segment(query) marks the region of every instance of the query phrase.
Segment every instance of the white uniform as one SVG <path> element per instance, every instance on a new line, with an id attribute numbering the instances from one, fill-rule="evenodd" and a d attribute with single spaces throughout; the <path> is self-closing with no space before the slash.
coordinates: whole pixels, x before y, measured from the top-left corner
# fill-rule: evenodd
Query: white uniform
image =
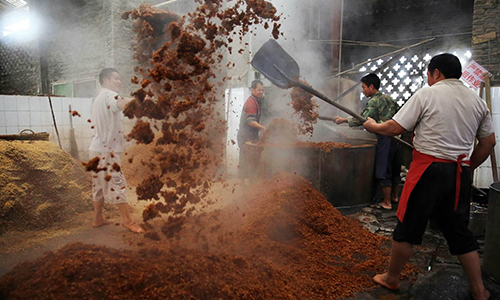
<path id="1" fill-rule="evenodd" d="M 475 136 L 481 138 L 489 136 L 494 132 L 489 111 L 486 102 L 477 96 L 473 91 L 468 88 L 458 79 L 445 79 L 429 87 L 424 87 L 414 94 L 392 119 L 405 129 L 414 131 L 414 138 L 413 143 L 416 151 L 442 159 L 455 160 L 462 154 L 467 154 L 465 160 L 469 159 Z M 459 128 L 458 124 L 462 124 Z"/>
<path id="2" fill-rule="evenodd" d="M 127 201 L 125 193 L 127 187 L 125 178 L 122 172 L 112 168 L 114 164 L 120 165 L 120 161 L 119 154 L 124 151 L 124 135 L 122 129 L 122 112 L 117 106 L 117 93 L 103 87 L 99 94 L 95 99 L 93 104 L 91 116 L 92 132 L 92 140 L 89 147 L 90 158 L 100 157 L 99 168 L 107 168 L 108 171 L 92 172 L 92 187 L 93 201 L 104 201 L 111 204 L 126 203 Z"/>

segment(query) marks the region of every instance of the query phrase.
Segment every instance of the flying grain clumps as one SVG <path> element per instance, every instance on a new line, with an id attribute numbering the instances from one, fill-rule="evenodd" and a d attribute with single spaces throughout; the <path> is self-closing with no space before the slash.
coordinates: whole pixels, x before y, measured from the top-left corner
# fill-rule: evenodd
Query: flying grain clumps
<path id="1" fill-rule="evenodd" d="M 150 165 L 152 169 L 160 168 L 160 176 L 148 177 L 136 188 L 140 200 L 159 200 L 155 205 L 163 212 L 185 213 L 185 204 L 199 202 L 207 193 L 214 180 L 222 179 L 216 176 L 216 166 L 220 165 L 225 146 L 223 142 L 226 132 L 226 124 L 223 111 L 218 111 L 217 105 L 221 100 L 222 91 L 217 89 L 224 75 L 218 73 L 232 37 L 239 35 L 240 41 L 251 30 L 251 26 L 258 25 L 269 28 L 269 23 L 274 23 L 273 34 L 275 38 L 279 37 L 279 16 L 275 7 L 269 2 L 261 0 L 242 0 L 232 1 L 212 0 L 208 1 L 195 0 L 198 5 L 194 11 L 186 15 L 182 16 L 155 8 L 147 4 L 141 4 L 139 8 L 123 13 L 122 18 L 132 20 L 137 39 L 134 46 L 134 57 L 138 63 L 134 70 L 136 74 L 131 81 L 140 88 L 132 93 L 134 100 L 125 108 L 124 113 L 128 118 L 137 118 L 138 120 L 129 137 L 143 144 L 155 143 L 159 148 L 155 153 L 154 166 Z M 168 180 L 171 186 L 168 191 L 163 189 Z M 158 213 L 145 213 L 150 217 L 155 217 Z M 172 176 L 176 178 L 176 185 L 171 184 Z M 150 206 L 149 212 L 156 211 Z"/>

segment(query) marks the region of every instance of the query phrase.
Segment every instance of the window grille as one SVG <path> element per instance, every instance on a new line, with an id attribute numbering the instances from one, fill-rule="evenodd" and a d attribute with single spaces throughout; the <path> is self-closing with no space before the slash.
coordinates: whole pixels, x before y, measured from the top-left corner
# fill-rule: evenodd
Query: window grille
<path id="1" fill-rule="evenodd" d="M 427 65 L 434 54 L 426 53 L 418 54 L 403 55 L 398 59 L 393 61 L 382 70 L 377 73 L 381 81 L 380 91 L 384 94 L 391 96 L 401 107 L 415 92 L 427 84 Z M 380 65 L 393 58 L 390 57 L 368 62 L 359 69 L 360 72 L 372 72 L 378 69 Z M 452 53 L 461 59 L 462 67 L 466 67 L 466 63 L 472 56 L 469 49 L 464 51 L 456 51 Z M 364 99 L 364 94 L 360 92 L 360 100 Z"/>

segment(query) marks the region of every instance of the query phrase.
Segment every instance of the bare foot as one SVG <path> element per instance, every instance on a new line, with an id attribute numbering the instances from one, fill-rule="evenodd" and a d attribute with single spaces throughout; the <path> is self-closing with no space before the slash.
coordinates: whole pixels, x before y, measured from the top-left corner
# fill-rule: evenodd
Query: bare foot
<path id="1" fill-rule="evenodd" d="M 114 223 L 105 219 L 101 219 L 103 220 L 94 220 L 92 224 L 92 227 L 96 228 L 107 225 Z"/>
<path id="2" fill-rule="evenodd" d="M 386 203 L 385 201 L 381 201 L 383 202 L 380 202 L 380 206 L 384 209 L 387 210 L 391 210 L 392 208 L 392 204 L 389 200 L 388 202 L 390 203 Z"/>
<path id="3" fill-rule="evenodd" d="M 126 228 L 135 233 L 143 233 L 145 232 L 136 222 L 132 221 L 133 222 L 123 223 L 122 222 L 122 226 Z"/>
<path id="4" fill-rule="evenodd" d="M 384 205 L 383 203 L 379 204 L 382 205 L 380 206 L 386 210 L 392 210 L 392 205 Z"/>
<path id="5" fill-rule="evenodd" d="M 391 201 L 393 203 L 398 203 L 399 199 L 397 198 L 392 198 Z"/>
<path id="6" fill-rule="evenodd" d="M 388 289 L 393 290 L 398 290 L 399 288 L 399 284 L 394 285 L 387 283 L 387 273 L 383 273 L 385 274 L 379 274 L 374 276 L 373 279 L 374 282 Z"/>
<path id="7" fill-rule="evenodd" d="M 478 294 L 473 294 L 471 291 L 471 294 L 474 300 L 488 300 L 490 297 L 490 292 L 488 290 L 484 289 L 484 291 Z"/>

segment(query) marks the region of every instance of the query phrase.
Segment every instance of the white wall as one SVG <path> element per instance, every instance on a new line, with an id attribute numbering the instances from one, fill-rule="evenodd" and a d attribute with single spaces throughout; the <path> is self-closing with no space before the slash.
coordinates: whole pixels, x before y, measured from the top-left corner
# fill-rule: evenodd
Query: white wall
<path id="1" fill-rule="evenodd" d="M 500 147 L 500 87 L 493 87 L 491 90 L 492 97 L 491 101 L 492 105 L 492 110 L 491 108 L 493 124 L 495 132 L 497 145 L 495 147 L 495 151 L 497 166 L 497 171 L 500 175 L 499 167 Z M 491 183 L 493 183 L 491 161 L 489 157 L 474 173 L 474 185 L 481 188 L 488 188 Z"/>
<path id="2" fill-rule="evenodd" d="M 25 129 L 30 129 L 36 132 L 45 132 L 49 133 L 49 140 L 54 143 L 58 144 L 57 138 L 48 97 L 28 96 L 20 96 L 0 95 L 0 135 L 18 134 Z M 70 151 L 70 122 L 69 105 L 71 105 L 72 109 L 79 112 L 82 117 L 73 117 L 73 126 L 78 147 L 80 160 L 88 160 L 88 148 L 91 138 L 90 124 L 87 121 L 90 117 L 92 102 L 92 98 L 79 98 L 51 97 L 55 118 L 61 141 L 62 147 L 65 151 Z"/>

